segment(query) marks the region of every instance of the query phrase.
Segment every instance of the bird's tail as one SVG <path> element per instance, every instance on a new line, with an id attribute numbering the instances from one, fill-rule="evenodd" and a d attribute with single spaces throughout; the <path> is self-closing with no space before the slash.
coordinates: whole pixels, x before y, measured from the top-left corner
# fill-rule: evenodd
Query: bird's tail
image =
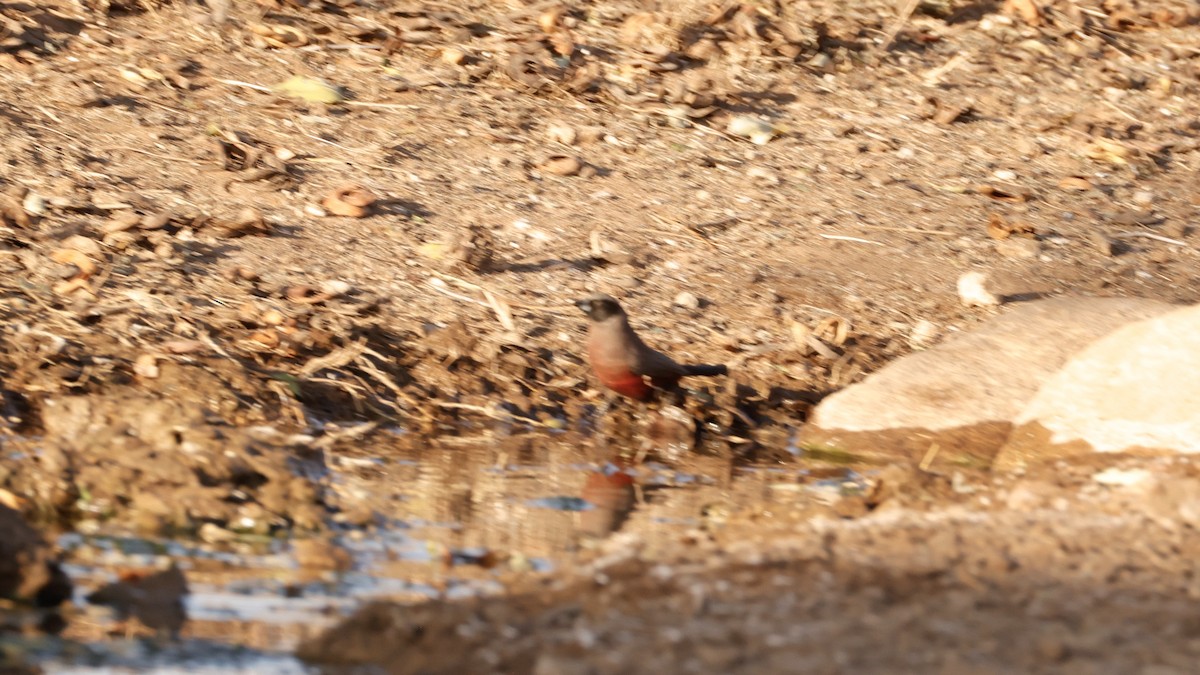
<path id="1" fill-rule="evenodd" d="M 729 374 L 726 365 L 688 365 L 684 367 L 688 376 L 716 376 Z"/>

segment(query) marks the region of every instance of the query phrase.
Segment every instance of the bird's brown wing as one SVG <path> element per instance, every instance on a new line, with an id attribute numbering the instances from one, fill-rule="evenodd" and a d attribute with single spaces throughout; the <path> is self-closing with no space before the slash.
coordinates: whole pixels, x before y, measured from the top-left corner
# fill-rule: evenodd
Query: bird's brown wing
<path id="1" fill-rule="evenodd" d="M 642 343 L 638 353 L 636 366 L 634 370 L 637 374 L 649 377 L 654 380 L 677 380 L 687 374 L 686 369 L 665 354 L 649 347 Z"/>

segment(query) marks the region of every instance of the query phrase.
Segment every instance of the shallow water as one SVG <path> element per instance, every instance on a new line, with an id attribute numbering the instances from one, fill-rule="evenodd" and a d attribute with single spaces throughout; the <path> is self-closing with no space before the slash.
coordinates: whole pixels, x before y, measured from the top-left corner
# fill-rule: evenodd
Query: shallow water
<path id="1" fill-rule="evenodd" d="M 292 541 L 251 534 L 218 543 L 142 538 L 92 525 L 93 534 L 67 533 L 59 539 L 77 592 L 61 637 L 30 640 L 18 646 L 51 673 L 298 673 L 306 670 L 290 655 L 299 642 L 315 635 L 371 599 L 386 598 L 414 602 L 432 598 L 501 593 L 513 575 L 547 574 L 570 565 L 575 555 L 616 530 L 649 534 L 688 530 L 739 507 L 802 497 L 819 504 L 855 488 L 864 476 L 842 467 L 817 480 L 798 467 L 738 467 L 725 457 L 694 454 L 677 466 L 651 462 L 632 467 L 587 460 L 594 452 L 564 438 L 533 436 L 494 442 L 466 442 L 394 456 L 383 454 L 335 460 L 333 488 L 346 503 L 351 495 L 377 516 L 370 527 L 337 526 L 318 551 L 334 551 L 337 556 L 303 554 Z M 108 608 L 89 606 L 85 597 L 126 570 L 161 568 L 173 562 L 185 570 L 190 592 L 185 601 L 188 619 L 177 641 L 151 636 L 147 630 L 124 631 Z"/>

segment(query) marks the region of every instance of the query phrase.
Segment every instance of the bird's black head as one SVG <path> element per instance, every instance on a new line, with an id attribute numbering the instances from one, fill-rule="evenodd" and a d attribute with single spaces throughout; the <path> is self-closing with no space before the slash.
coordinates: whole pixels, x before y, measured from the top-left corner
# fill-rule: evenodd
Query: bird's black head
<path id="1" fill-rule="evenodd" d="M 576 300 L 575 304 L 594 321 L 602 321 L 611 317 L 624 314 L 623 310 L 617 301 L 610 296 L 600 294 L 596 294 L 580 300 Z"/>

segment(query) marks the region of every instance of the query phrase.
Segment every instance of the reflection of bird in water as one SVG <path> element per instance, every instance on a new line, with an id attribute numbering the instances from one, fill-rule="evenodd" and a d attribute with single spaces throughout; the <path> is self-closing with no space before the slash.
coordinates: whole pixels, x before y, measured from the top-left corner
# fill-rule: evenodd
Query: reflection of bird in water
<path id="1" fill-rule="evenodd" d="M 139 572 L 129 572 L 122 575 L 119 581 L 104 586 L 87 596 L 87 601 L 92 604 L 111 607 L 120 621 L 125 622 L 136 617 L 140 622 L 160 635 L 169 634 L 172 640 L 177 638 L 187 618 L 183 598 L 189 592 L 183 572 L 174 563 L 170 568 L 150 574 Z"/>
<path id="2" fill-rule="evenodd" d="M 580 513 L 579 530 L 581 534 L 597 538 L 604 537 L 620 528 L 633 510 L 635 502 L 635 488 L 633 476 L 619 468 L 610 465 L 604 470 L 589 472 L 580 497 L 591 506 Z"/>

